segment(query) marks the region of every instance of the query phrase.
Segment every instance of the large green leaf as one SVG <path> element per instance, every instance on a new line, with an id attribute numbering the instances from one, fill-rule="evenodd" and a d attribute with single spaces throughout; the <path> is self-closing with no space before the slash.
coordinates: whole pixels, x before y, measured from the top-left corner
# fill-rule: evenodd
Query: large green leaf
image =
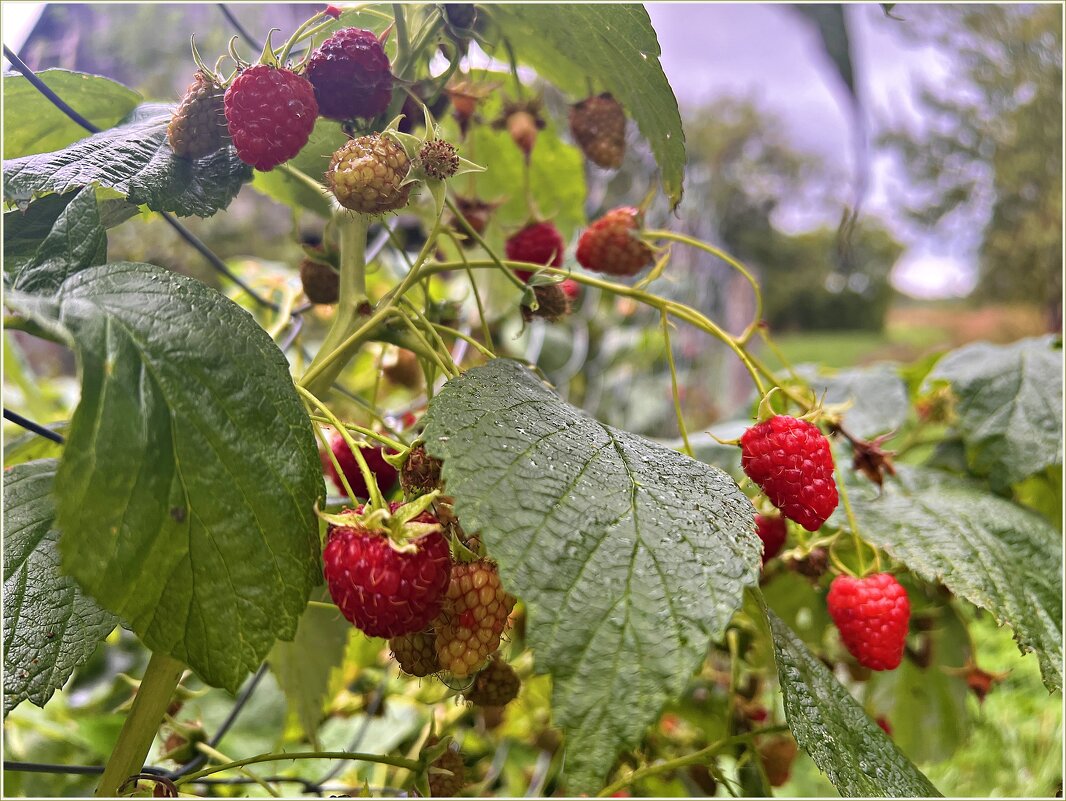
<path id="1" fill-rule="evenodd" d="M 590 79 L 599 90 L 606 89 L 620 102 L 649 143 L 660 169 L 663 189 L 675 206 L 681 202 L 685 161 L 685 139 L 675 96 L 659 62 L 661 50 L 648 14 L 641 4 L 554 3 L 521 3 L 492 5 L 491 13 L 513 49 L 518 60 L 531 66 L 541 75 L 572 95 L 575 101 L 586 96 Z"/>
<path id="2" fill-rule="evenodd" d="M 1063 655 L 1061 621 L 1062 585 L 1062 541 L 1059 532 L 1039 515 L 987 492 L 978 484 L 939 471 L 901 466 L 896 480 L 886 481 L 882 492 L 868 483 L 849 485 L 850 499 L 862 537 L 883 549 L 925 580 L 941 583 L 955 594 L 990 612 L 999 624 L 1010 624 L 1022 651 L 1035 651 L 1048 689 L 1061 689 Z M 840 525 L 848 525 L 841 514 Z"/>
<path id="3" fill-rule="evenodd" d="M 59 534 L 53 526 L 55 512 L 53 490 L 57 461 L 48 459 L 18 465 L 4 472 L 4 549 L 3 624 L 4 716 L 24 699 L 42 707 L 57 689 L 63 686 L 74 670 L 91 656 L 97 645 L 116 625 L 116 619 L 83 593 L 73 580 L 60 572 L 57 545 Z"/>
<path id="4" fill-rule="evenodd" d="M 511 360 L 495 360 L 447 383 L 431 405 L 424 435 L 429 452 L 444 459 L 443 476 L 467 531 L 479 531 L 509 590 L 525 601 L 529 610 L 528 635 L 539 671 L 552 674 L 554 721 L 566 730 L 568 790 L 575 793 L 599 787 L 622 746 L 634 746 L 667 700 L 679 695 L 704 655 L 710 638 L 721 635 L 742 600 L 742 589 L 758 580 L 761 545 L 754 535 L 752 504 L 725 473 L 645 439 L 601 424 L 562 400 L 526 369 Z"/>
<path id="5" fill-rule="evenodd" d="M 268 661 L 287 700 L 289 709 L 299 721 L 309 742 L 317 746 L 317 729 L 324 716 L 323 708 L 330 684 L 331 673 L 343 663 L 349 635 L 355 630 L 338 611 L 309 605 L 301 618 L 296 635 L 291 642 L 278 641 L 271 651 Z M 313 592 L 314 600 L 329 601 L 328 591 L 323 588 Z"/>
<path id="6" fill-rule="evenodd" d="M 819 397 L 824 397 L 825 404 L 850 404 L 843 414 L 843 423 L 848 432 L 856 437 L 867 438 L 898 429 L 906 420 L 909 406 L 906 386 L 895 365 L 884 363 L 867 367 L 836 371 L 827 376 L 805 366 L 797 371 L 808 380 L 811 387 Z"/>
<path id="7" fill-rule="evenodd" d="M 173 107 L 159 104 L 143 104 L 135 109 L 120 126 L 97 133 L 58 151 L 4 161 L 4 199 L 24 206 L 36 195 L 48 192 L 63 194 L 73 189 L 93 185 L 115 190 L 136 205 L 144 204 L 154 211 L 170 211 L 182 216 L 194 215 L 206 217 L 226 207 L 251 175 L 251 168 L 241 162 L 231 145 L 198 160 L 182 159 L 174 154 L 166 140 L 166 129 L 173 111 Z"/>
<path id="8" fill-rule="evenodd" d="M 54 296 L 41 297 L 9 292 L 5 303 L 71 342 L 79 357 L 83 395 L 72 419 L 58 475 L 57 521 L 63 565 L 102 605 L 126 620 L 147 646 L 188 663 L 207 683 L 235 690 L 247 672 L 257 667 L 277 638 L 292 638 L 312 587 L 320 580 L 320 547 L 314 505 L 323 492 L 321 469 L 310 423 L 296 395 L 285 358 L 250 315 L 202 283 L 147 264 L 120 263 L 91 268 L 69 278 Z"/>
<path id="9" fill-rule="evenodd" d="M 1053 336 L 1022 340 L 1005 346 L 976 342 L 945 355 L 930 375 L 930 380 L 948 380 L 957 398 L 958 428 L 966 446 L 969 465 L 975 475 L 987 477 L 995 489 L 1000 490 L 1050 466 L 1062 464 L 1063 440 L 1063 373 L 1061 348 L 1053 346 Z"/>
<path id="10" fill-rule="evenodd" d="M 788 725 L 800 746 L 804 748 L 841 794 L 846 797 L 939 797 L 940 793 L 868 715 L 825 666 L 772 610 L 767 610 Z"/>
<path id="11" fill-rule="evenodd" d="M 71 119 L 42 94 L 23 75 L 13 74 L 3 76 L 4 119 L 3 124 L 3 156 L 4 160 L 61 149 L 87 135 L 85 129 Z M 60 69 L 48 69 L 37 73 L 38 77 L 64 101 L 91 123 L 102 129 L 112 127 L 125 117 L 142 99 L 135 91 L 104 77 Z"/>

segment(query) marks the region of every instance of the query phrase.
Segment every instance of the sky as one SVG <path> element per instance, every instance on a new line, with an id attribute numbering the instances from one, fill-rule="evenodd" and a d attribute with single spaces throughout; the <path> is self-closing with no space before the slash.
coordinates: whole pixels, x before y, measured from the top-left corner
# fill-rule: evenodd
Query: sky
<path id="1" fill-rule="evenodd" d="M 820 47 L 814 27 L 786 5 L 751 3 L 646 3 L 662 49 L 662 66 L 683 108 L 711 103 L 718 95 L 752 96 L 784 122 L 790 142 L 798 149 L 839 160 L 852 170 L 851 121 L 838 101 L 841 88 L 829 60 Z M 887 18 L 876 3 L 847 5 L 857 83 L 871 121 L 919 120 L 911 100 L 919 79 L 950 79 L 950 62 L 936 50 L 905 45 L 896 28 L 907 23 Z M 899 165 L 887 158 L 875 159 L 866 209 L 883 218 L 907 249 L 891 275 L 895 287 L 916 297 L 945 297 L 965 295 L 974 287 L 977 238 L 970 242 L 952 241 L 950 251 L 944 242 L 915 230 L 889 200 L 888 188 L 906 181 Z M 4 2 L 3 7 L 3 40 L 17 49 L 44 4 Z M 794 210 L 791 216 L 780 221 L 786 229 L 801 230 L 823 224 L 835 225 L 840 219 L 813 218 Z M 895 14 L 906 18 L 906 6 L 899 6 Z"/>

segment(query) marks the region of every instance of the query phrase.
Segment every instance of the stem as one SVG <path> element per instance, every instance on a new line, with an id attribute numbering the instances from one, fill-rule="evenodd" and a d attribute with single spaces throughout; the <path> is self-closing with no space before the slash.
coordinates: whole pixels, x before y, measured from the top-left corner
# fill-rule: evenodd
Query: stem
<path id="1" fill-rule="evenodd" d="M 117 795 L 120 786 L 127 778 L 140 772 L 185 667 L 182 663 L 160 652 L 153 652 L 127 718 L 122 728 L 115 746 L 109 758 L 96 791 L 96 797 L 112 797 Z"/>
<path id="2" fill-rule="evenodd" d="M 344 422 L 341 426 L 351 431 L 354 431 L 362 435 L 376 440 L 386 446 L 398 452 L 406 450 L 407 446 L 399 441 L 375 432 L 371 429 L 349 422 Z M 323 416 L 313 414 L 309 416 L 312 421 L 331 426 L 334 424 L 331 419 Z"/>
<path id="3" fill-rule="evenodd" d="M 271 796 L 276 798 L 280 797 L 279 793 L 262 779 L 249 770 L 240 767 L 239 772 L 259 785 Z M 222 763 L 231 761 L 229 757 L 215 749 L 205 743 L 199 743 L 196 748 L 208 757 Z"/>
<path id="4" fill-rule="evenodd" d="M 343 369 L 347 360 L 337 361 L 332 369 L 325 371 L 326 366 L 340 346 L 355 330 L 360 311 L 367 303 L 365 279 L 365 259 L 369 217 L 360 213 L 339 218 L 340 282 L 340 292 L 336 317 L 319 350 L 300 383 L 314 394 L 323 396 Z"/>
<path id="5" fill-rule="evenodd" d="M 407 27 L 404 4 L 399 3 L 392 3 L 397 45 L 397 51 L 395 60 L 398 65 L 402 65 L 403 72 L 406 72 L 406 68 L 409 57 L 410 49 L 410 42 Z M 404 77 L 401 73 L 400 77 Z"/>
<path id="6" fill-rule="evenodd" d="M 789 730 L 787 726 L 777 725 L 767 727 L 751 732 L 722 739 L 705 748 L 690 754 L 635 770 L 627 776 L 607 786 L 596 795 L 600 797 L 606 797 L 644 778 L 660 774 L 691 765 L 702 764 L 724 749 L 736 744 L 747 742 L 758 736 Z"/>
<path id="7" fill-rule="evenodd" d="M 690 457 L 694 456 L 684 420 L 678 384 L 678 380 L 674 358 L 672 352 L 672 346 L 669 328 L 669 319 L 665 310 L 661 310 L 661 324 L 666 352 L 672 381 L 672 392 L 676 416 L 680 433 L 685 447 L 686 454 Z"/>
<path id="8" fill-rule="evenodd" d="M 335 751 L 325 752 L 304 751 L 278 754 L 264 754 L 210 767 L 184 777 L 175 783 L 179 786 L 216 773 L 259 763 L 307 759 L 348 760 L 383 764 L 406 769 L 413 772 L 420 771 L 423 766 L 419 761 L 406 758 L 355 752 Z"/>

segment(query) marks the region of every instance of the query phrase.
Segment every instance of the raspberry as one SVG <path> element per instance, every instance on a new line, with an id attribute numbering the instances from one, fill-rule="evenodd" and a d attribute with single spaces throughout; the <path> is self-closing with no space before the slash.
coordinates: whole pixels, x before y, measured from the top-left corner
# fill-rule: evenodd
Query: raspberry
<path id="1" fill-rule="evenodd" d="M 392 97 L 393 83 L 389 60 L 378 38 L 372 31 L 356 28 L 345 28 L 331 35 L 311 56 L 307 63 L 306 76 L 313 86 L 320 113 L 324 117 L 343 121 L 358 118 L 369 119 L 383 113 L 388 107 Z"/>
<path id="2" fill-rule="evenodd" d="M 832 582 L 827 598 L 828 612 L 839 630 L 845 646 L 861 665 L 873 670 L 893 670 L 900 664 L 908 631 L 910 608 L 907 592 L 890 573 L 878 573 L 859 579 L 843 575 L 837 576 Z"/>
<path id="3" fill-rule="evenodd" d="M 431 629 L 424 630 L 391 638 L 389 644 L 393 656 L 403 671 L 408 674 L 417 677 L 425 677 L 441 671 L 435 648 L 435 632 Z"/>
<path id="4" fill-rule="evenodd" d="M 401 185 L 409 173 L 411 164 L 403 148 L 392 139 L 374 134 L 351 139 L 334 153 L 325 178 L 341 206 L 366 214 L 377 214 L 401 208 L 408 203 L 411 185 Z"/>
<path id="5" fill-rule="evenodd" d="M 458 170 L 460 165 L 458 156 L 455 147 L 445 140 L 429 140 L 424 143 L 419 152 L 419 157 L 424 171 L 431 178 L 442 180 L 452 177 Z"/>
<path id="6" fill-rule="evenodd" d="M 224 94 L 222 89 L 203 72 L 198 71 L 175 112 L 167 129 L 168 142 L 177 156 L 192 159 L 197 159 L 215 152 L 230 141 L 224 110 Z"/>
<path id="7" fill-rule="evenodd" d="M 330 265 L 308 258 L 301 260 L 299 272 L 304 293 L 311 302 L 317 304 L 332 304 L 337 302 L 339 298 L 339 275 Z"/>
<path id="8" fill-rule="evenodd" d="M 476 6 L 470 3 L 443 3 L 442 8 L 446 21 L 451 27 L 461 29 L 472 29 L 477 19 L 477 11 Z"/>
<path id="9" fill-rule="evenodd" d="M 350 485 L 354 495 L 360 498 L 369 498 L 368 489 L 358 462 L 353 452 L 339 433 L 333 433 L 330 444 L 334 455 Z M 371 472 L 374 476 L 379 489 L 383 494 L 387 493 L 395 486 L 398 476 L 398 471 L 384 459 L 384 447 L 375 445 L 360 445 L 360 450 Z M 325 470 L 341 494 L 346 494 L 343 483 L 332 462 L 326 455 L 322 453 L 322 459 Z"/>
<path id="10" fill-rule="evenodd" d="M 626 117 L 620 104 L 608 92 L 598 96 L 590 97 L 571 107 L 569 118 L 571 131 L 575 139 L 588 159 L 602 168 L 616 168 L 621 165 L 625 151 L 625 137 Z"/>
<path id="11" fill-rule="evenodd" d="M 744 471 L 759 486 L 774 505 L 780 509 L 785 517 L 798 523 L 809 531 L 815 531 L 827 520 L 837 506 L 838 496 L 833 474 L 833 460 L 829 442 L 819 429 L 811 423 L 788 416 L 778 415 L 747 429 L 741 438 L 742 459 L 741 464 Z"/>
<path id="12" fill-rule="evenodd" d="M 450 772 L 442 773 L 430 771 L 428 780 L 432 797 L 456 797 L 466 784 L 465 769 L 465 764 L 462 756 L 457 749 L 450 747 L 432 763 L 432 767 L 441 769 Z M 438 742 L 438 738 L 432 737 L 427 740 L 426 746 L 430 746 Z"/>
<path id="13" fill-rule="evenodd" d="M 505 101 L 502 112 L 493 123 L 493 128 L 497 130 L 506 129 L 514 142 L 523 153 L 528 162 L 540 130 L 546 127 L 546 123 L 541 115 L 542 101 L 539 97 L 529 100 Z"/>
<path id="14" fill-rule="evenodd" d="M 637 209 L 630 207 L 620 207 L 612 210 L 596 221 L 583 233 L 579 240 L 576 253 L 578 262 L 587 269 L 616 276 L 632 276 L 654 262 L 654 253 L 648 244 L 634 237 L 633 233 L 639 230 L 642 224 L 642 215 Z"/>
<path id="15" fill-rule="evenodd" d="M 369 636 L 390 638 L 421 631 L 439 614 L 449 582 L 451 563 L 449 545 L 439 531 L 411 540 L 418 550 L 411 552 L 397 552 L 384 532 L 367 530 L 353 518 L 353 526 L 331 526 L 323 556 L 325 577 L 333 600 L 347 619 Z M 437 519 L 428 513 L 422 513 L 413 520 L 418 523 L 436 523 Z M 400 504 L 390 504 L 390 510 L 395 511 Z"/>
<path id="16" fill-rule="evenodd" d="M 888 720 L 885 716 L 878 716 L 875 721 L 880 728 L 889 736 L 893 735 L 892 734 L 892 728 Z"/>
<path id="17" fill-rule="evenodd" d="M 561 284 L 547 284 L 534 286 L 533 291 L 539 306 L 534 310 L 524 304 L 521 308 L 523 319 L 528 322 L 535 318 L 541 318 L 551 322 L 556 322 L 570 313 L 570 299 Z"/>
<path id="18" fill-rule="evenodd" d="M 312 85 L 304 78 L 290 71 L 266 65 L 256 65 L 243 71 L 226 90 L 224 101 L 225 116 L 234 145 L 241 160 L 262 171 L 268 171 L 296 156 L 307 143 L 314 126 L 318 108 Z"/>
<path id="19" fill-rule="evenodd" d="M 441 477 L 442 461 L 429 455 L 421 444 L 409 450 L 408 456 L 400 472 L 400 483 L 405 495 L 413 495 L 429 492 L 441 485 Z"/>
<path id="20" fill-rule="evenodd" d="M 758 513 L 755 518 L 757 533 L 763 543 L 763 553 L 762 560 L 764 564 L 779 553 L 785 541 L 787 534 L 787 527 L 783 518 L 779 516 L 765 516 Z"/>
<path id="21" fill-rule="evenodd" d="M 505 243 L 505 253 L 509 261 L 528 262 L 557 268 L 562 266 L 566 245 L 558 229 L 550 222 L 539 222 L 528 225 L 510 237 Z M 533 273 L 526 270 L 515 270 L 516 275 L 522 280 L 527 282 Z"/>
<path id="22" fill-rule="evenodd" d="M 768 780 L 772 787 L 779 787 L 785 784 L 789 779 L 792 765 L 798 752 L 798 747 L 796 742 L 791 736 L 775 737 L 757 745 L 757 752 Z"/>
<path id="23" fill-rule="evenodd" d="M 509 615 L 516 601 L 502 587 L 495 564 L 484 560 L 458 565 L 453 567 L 442 614 L 436 625 L 437 631 L 436 648 L 441 665 L 458 677 L 468 676 L 482 664 L 486 657 L 497 649 Z"/>
<path id="24" fill-rule="evenodd" d="M 414 390 L 421 386 L 424 376 L 418 357 L 410 350 L 400 348 L 395 351 L 393 356 L 382 364 L 382 372 L 389 381 L 399 386 Z"/>
<path id="25" fill-rule="evenodd" d="M 472 688 L 464 693 L 466 699 L 479 706 L 504 706 L 517 697 L 520 687 L 520 681 L 512 666 L 496 656 L 489 663 L 476 677 Z"/>

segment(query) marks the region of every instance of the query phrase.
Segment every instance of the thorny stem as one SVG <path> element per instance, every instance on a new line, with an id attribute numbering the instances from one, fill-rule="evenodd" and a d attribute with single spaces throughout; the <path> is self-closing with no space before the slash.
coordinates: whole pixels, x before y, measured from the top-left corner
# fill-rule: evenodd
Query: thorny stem
<path id="1" fill-rule="evenodd" d="M 262 779 L 248 769 L 242 767 L 237 769 L 241 774 L 252 780 L 271 796 L 276 798 L 280 797 L 279 793 Z M 231 761 L 230 757 L 223 754 L 216 749 L 204 743 L 197 743 L 197 749 L 206 756 L 221 763 L 226 763 Z"/>
<path id="2" fill-rule="evenodd" d="M 210 767 L 184 777 L 174 783 L 180 786 L 213 774 L 254 764 L 283 761 L 309 759 L 348 760 L 382 764 L 406 769 L 413 772 L 421 771 L 424 767 L 418 760 L 382 755 L 354 752 L 336 751 L 303 751 L 277 754 L 263 754 Z"/>

